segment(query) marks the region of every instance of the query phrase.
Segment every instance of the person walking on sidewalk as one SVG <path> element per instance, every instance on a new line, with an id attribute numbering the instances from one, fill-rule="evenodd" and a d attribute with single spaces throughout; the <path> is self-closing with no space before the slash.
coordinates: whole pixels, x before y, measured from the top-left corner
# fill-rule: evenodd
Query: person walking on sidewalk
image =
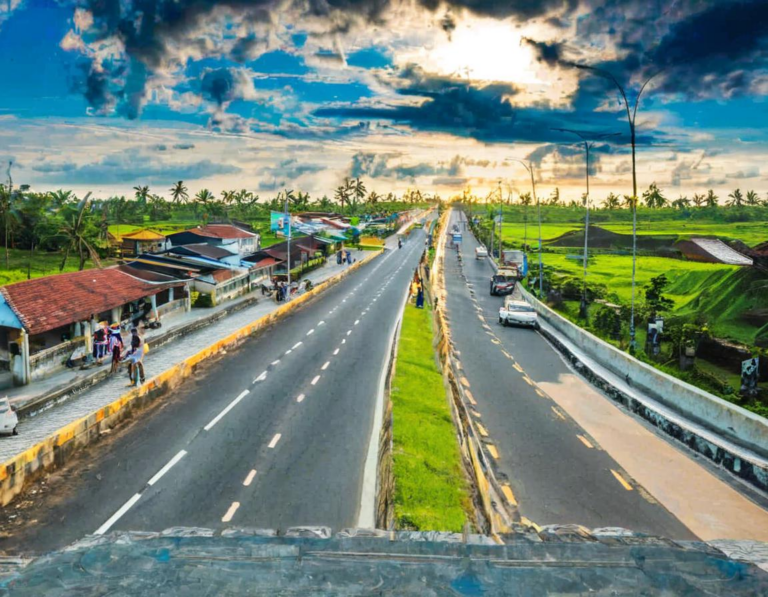
<path id="1" fill-rule="evenodd" d="M 131 386 L 136 386 L 139 379 L 142 384 L 145 382 L 145 372 L 143 364 L 144 348 L 144 342 L 138 333 L 138 328 L 131 328 L 131 347 L 128 352 L 125 359 L 129 365 L 129 378 L 131 381 Z"/>
<path id="2" fill-rule="evenodd" d="M 118 324 L 113 324 L 108 330 L 108 350 L 112 357 L 110 374 L 114 374 L 118 371 L 121 355 L 124 347 Z"/>

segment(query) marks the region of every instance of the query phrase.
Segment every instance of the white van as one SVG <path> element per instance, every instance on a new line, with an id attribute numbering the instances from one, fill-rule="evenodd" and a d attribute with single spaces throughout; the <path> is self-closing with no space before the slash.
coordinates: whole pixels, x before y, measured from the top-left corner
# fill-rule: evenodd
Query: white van
<path id="1" fill-rule="evenodd" d="M 0 399 L 0 434 L 8 434 L 17 435 L 18 417 L 8 398 L 6 397 Z"/>

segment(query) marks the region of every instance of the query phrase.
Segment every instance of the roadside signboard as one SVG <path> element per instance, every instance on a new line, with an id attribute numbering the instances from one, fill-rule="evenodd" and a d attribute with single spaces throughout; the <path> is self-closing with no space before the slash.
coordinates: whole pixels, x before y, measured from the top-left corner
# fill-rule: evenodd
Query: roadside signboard
<path id="1" fill-rule="evenodd" d="M 453 236 L 453 242 L 457 244 L 462 242 L 462 234 L 458 233 L 454 233 Z"/>
<path id="2" fill-rule="evenodd" d="M 270 215 L 270 230 L 274 233 L 281 233 L 287 237 L 289 232 L 289 228 L 290 226 L 288 213 L 272 211 Z"/>

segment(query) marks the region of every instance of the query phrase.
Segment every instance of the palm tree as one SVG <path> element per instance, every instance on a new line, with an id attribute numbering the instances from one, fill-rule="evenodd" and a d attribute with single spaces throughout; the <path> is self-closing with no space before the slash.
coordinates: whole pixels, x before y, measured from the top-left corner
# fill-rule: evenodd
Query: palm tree
<path id="1" fill-rule="evenodd" d="M 630 209 L 631 209 L 635 208 L 638 202 L 638 198 L 627 195 L 623 195 L 623 200 L 624 206 Z"/>
<path id="2" fill-rule="evenodd" d="M 549 205 L 558 205 L 560 202 L 560 192 L 558 187 L 556 187 L 552 193 L 550 195 Z"/>
<path id="3" fill-rule="evenodd" d="M 663 196 L 661 192 L 654 181 L 644 193 L 643 191 L 643 198 L 649 208 L 661 208 L 665 206 L 668 200 Z"/>
<path id="4" fill-rule="evenodd" d="M 520 199 L 520 204 L 524 206 L 528 206 L 531 205 L 532 201 L 532 197 L 530 192 L 525 192 L 527 193 L 521 193 L 519 197 Z"/>
<path id="5" fill-rule="evenodd" d="M 81 202 L 76 213 L 71 215 L 59 229 L 60 234 L 65 238 L 65 253 L 60 268 L 60 272 L 64 269 L 70 253 L 73 250 L 77 250 L 79 257 L 79 270 L 83 271 L 86 259 L 90 257 L 98 267 L 102 266 L 98 255 L 94 247 L 92 239 L 88 229 L 88 221 L 85 216 L 89 201 L 90 194 L 89 192 Z"/>
<path id="6" fill-rule="evenodd" d="M 681 210 L 686 209 L 690 207 L 690 201 L 687 197 L 681 196 L 677 200 L 672 201 L 671 205 L 677 209 Z"/>
<path id="7" fill-rule="evenodd" d="M 170 190 L 173 202 L 179 204 L 188 202 L 189 197 L 187 188 L 184 184 L 181 180 L 172 186 Z"/>
<path id="8" fill-rule="evenodd" d="M 51 199 L 53 203 L 56 208 L 60 208 L 68 202 L 73 196 L 71 191 L 59 189 L 50 193 Z"/>
<path id="9" fill-rule="evenodd" d="M 740 208 L 744 202 L 744 198 L 739 188 L 728 195 L 729 199 L 727 203 L 728 206 L 733 207 Z"/>
<path id="10" fill-rule="evenodd" d="M 297 194 L 295 204 L 297 210 L 302 211 L 307 210 L 310 202 L 310 197 L 309 193 L 303 193 L 299 191 Z"/>
<path id="11" fill-rule="evenodd" d="M 368 205 L 376 205 L 382 197 L 375 191 L 371 191 L 368 196 L 367 201 Z"/>
<path id="12" fill-rule="evenodd" d="M 611 210 L 619 208 L 621 202 L 619 197 L 612 192 L 610 192 L 606 199 L 604 203 L 605 208 Z"/>
<path id="13" fill-rule="evenodd" d="M 718 197 L 711 188 L 709 189 L 705 200 L 707 208 L 714 208 L 718 206 Z"/>
<path id="14" fill-rule="evenodd" d="M 341 206 L 341 213 L 344 213 L 344 208 L 345 204 L 348 199 L 348 194 L 347 196 L 348 190 L 346 184 L 338 186 L 334 194 L 334 198 Z"/>
<path id="15" fill-rule="evenodd" d="M 222 194 L 221 198 L 224 203 L 229 205 L 234 202 L 237 195 L 237 191 L 231 190 L 224 190 Z"/>
<path id="16" fill-rule="evenodd" d="M 149 194 L 149 186 L 135 186 L 133 188 L 135 192 L 135 198 L 142 206 L 146 205 Z"/>
<path id="17" fill-rule="evenodd" d="M 701 208 L 706 202 L 706 196 L 702 194 L 696 193 L 695 193 L 692 198 L 692 202 L 697 208 Z"/>
<path id="18" fill-rule="evenodd" d="M 367 190 L 363 182 L 359 177 L 350 181 L 349 185 L 349 189 L 351 193 L 354 198 L 354 205 L 356 206 L 358 202 L 362 200 L 365 196 Z"/>
<path id="19" fill-rule="evenodd" d="M 215 200 L 215 195 L 208 190 L 204 188 L 197 193 L 194 198 L 195 202 L 195 206 L 201 205 L 206 211 L 205 215 L 207 220 L 208 211 Z M 196 214 L 198 209 L 195 209 Z"/>
<path id="20" fill-rule="evenodd" d="M 760 205 L 761 203 L 758 194 L 753 190 L 749 190 L 746 195 L 746 204 L 752 206 Z"/>

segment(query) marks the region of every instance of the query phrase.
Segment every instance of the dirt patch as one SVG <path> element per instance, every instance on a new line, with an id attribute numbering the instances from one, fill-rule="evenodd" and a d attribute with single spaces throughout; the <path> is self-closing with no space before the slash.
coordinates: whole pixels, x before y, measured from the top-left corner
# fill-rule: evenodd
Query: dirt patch
<path id="1" fill-rule="evenodd" d="M 616 233 L 597 226 L 589 226 L 589 245 L 593 248 L 623 250 L 632 251 L 632 235 Z M 655 236 L 643 235 L 637 235 L 637 246 L 638 250 L 672 253 L 677 253 L 675 246 L 678 237 L 674 235 L 659 235 Z M 584 235 L 583 230 L 572 230 L 546 243 L 550 246 L 561 247 L 584 247 Z"/>

